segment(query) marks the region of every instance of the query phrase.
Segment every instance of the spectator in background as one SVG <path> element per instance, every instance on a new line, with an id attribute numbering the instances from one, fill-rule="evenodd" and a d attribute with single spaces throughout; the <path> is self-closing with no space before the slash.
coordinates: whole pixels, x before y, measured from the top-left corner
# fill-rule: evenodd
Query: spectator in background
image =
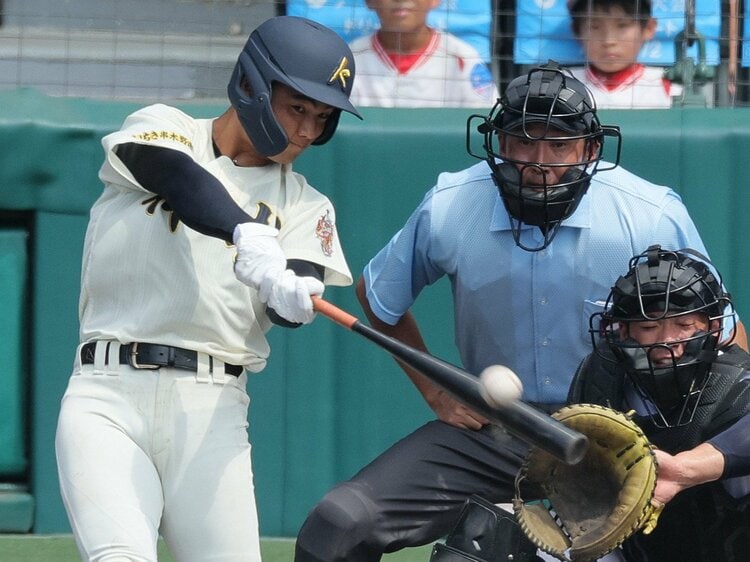
<path id="1" fill-rule="evenodd" d="M 651 15 L 651 0 L 568 0 L 568 8 L 571 16 L 573 33 L 581 43 L 586 56 L 587 66 L 571 69 L 573 74 L 591 90 L 599 108 L 642 109 L 669 108 L 672 104 L 672 97 L 681 93 L 681 86 L 673 84 L 664 77 L 663 68 L 643 65 L 636 60 L 644 44 L 653 38 L 657 27 L 657 22 Z"/>
<path id="2" fill-rule="evenodd" d="M 359 106 L 394 107 L 485 107 L 493 104 L 499 96 L 491 71 L 486 63 L 472 46 L 453 35 L 429 27 L 426 20 L 429 12 L 440 5 L 440 0 L 366 0 L 367 7 L 376 12 L 380 21 L 380 27 L 374 34 L 356 39 L 350 45 L 359 72 L 352 93 L 352 101 Z"/>

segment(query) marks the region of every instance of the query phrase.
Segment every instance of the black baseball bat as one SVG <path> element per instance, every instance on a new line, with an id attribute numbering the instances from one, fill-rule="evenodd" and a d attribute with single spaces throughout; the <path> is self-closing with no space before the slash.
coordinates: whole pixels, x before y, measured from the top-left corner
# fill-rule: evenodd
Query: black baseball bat
<path id="1" fill-rule="evenodd" d="M 480 392 L 480 383 L 477 377 L 454 365 L 408 345 L 361 322 L 357 318 L 319 297 L 312 297 L 315 310 L 340 325 L 361 335 L 428 378 L 455 398 L 492 421 L 500 424 L 513 434 L 527 443 L 543 450 L 569 465 L 577 464 L 584 457 L 588 444 L 586 436 L 520 400 L 512 401 L 498 409 L 486 402 Z"/>

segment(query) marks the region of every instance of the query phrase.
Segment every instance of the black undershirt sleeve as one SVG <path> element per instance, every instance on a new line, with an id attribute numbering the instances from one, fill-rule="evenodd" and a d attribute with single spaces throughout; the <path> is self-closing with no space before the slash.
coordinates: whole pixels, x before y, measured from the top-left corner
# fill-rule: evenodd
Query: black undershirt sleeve
<path id="1" fill-rule="evenodd" d="M 218 238 L 232 244 L 234 228 L 239 224 L 254 220 L 240 208 L 216 178 L 183 153 L 167 148 L 136 143 L 125 143 L 117 146 L 114 152 L 142 187 L 164 198 L 174 213 L 184 224 L 202 234 Z M 287 267 L 300 276 L 310 276 L 322 281 L 324 277 L 324 266 L 303 260 L 288 260 Z M 267 311 L 273 324 L 293 328 L 302 325 L 287 321 L 269 307 Z"/>
<path id="2" fill-rule="evenodd" d="M 239 224 L 254 220 L 240 208 L 217 179 L 186 155 L 178 151 L 162 147 L 131 143 L 117 145 L 114 152 L 142 187 L 164 198 L 178 218 L 189 227 L 203 234 L 221 239 L 232 244 L 234 228 Z"/>

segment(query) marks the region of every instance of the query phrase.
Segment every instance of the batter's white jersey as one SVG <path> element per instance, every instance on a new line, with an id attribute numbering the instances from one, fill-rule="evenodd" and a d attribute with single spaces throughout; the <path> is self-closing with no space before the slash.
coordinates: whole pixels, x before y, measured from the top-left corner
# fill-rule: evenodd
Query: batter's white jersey
<path id="1" fill-rule="evenodd" d="M 270 349 L 264 334 L 271 326 L 255 291 L 237 280 L 233 271 L 234 247 L 219 239 L 196 232 L 175 219 L 166 201 L 141 187 L 113 151 L 118 144 L 133 142 L 170 148 L 185 153 L 221 181 L 234 200 L 253 218 L 262 210 L 269 209 L 272 225 L 280 228 L 279 241 L 288 259 L 300 259 L 325 266 L 325 284 L 347 285 L 353 282 L 336 233 L 334 208 L 327 198 L 312 188 L 301 175 L 292 172 L 291 166 L 272 164 L 262 167 L 236 167 L 228 156 L 215 157 L 212 141 L 212 120 L 192 118 L 178 109 L 158 104 L 138 110 L 127 118 L 121 130 L 105 137 L 102 142 L 107 157 L 98 175 L 106 187 L 92 208 L 84 248 L 79 314 L 81 342 L 98 339 L 148 342 L 186 348 L 210 354 L 227 363 L 242 365 L 254 373 L 264 368 Z"/>
<path id="2" fill-rule="evenodd" d="M 350 45 L 356 64 L 356 76 L 351 97 L 354 106 L 395 107 L 475 107 L 490 108 L 499 95 L 489 68 L 474 47 L 452 35 L 435 31 L 429 45 L 416 63 L 405 74 L 400 74 L 378 40 L 376 34 L 361 37 L 353 41 Z"/>
<path id="3" fill-rule="evenodd" d="M 672 104 L 672 96 L 681 95 L 682 87 L 665 80 L 663 75 L 664 69 L 660 67 L 650 67 L 638 64 L 632 67 L 626 72 L 618 73 L 616 79 L 609 79 L 605 82 L 603 78 L 593 72 L 590 67 L 571 68 L 572 74 L 592 91 L 598 108 L 611 109 L 651 109 L 670 108 Z"/>

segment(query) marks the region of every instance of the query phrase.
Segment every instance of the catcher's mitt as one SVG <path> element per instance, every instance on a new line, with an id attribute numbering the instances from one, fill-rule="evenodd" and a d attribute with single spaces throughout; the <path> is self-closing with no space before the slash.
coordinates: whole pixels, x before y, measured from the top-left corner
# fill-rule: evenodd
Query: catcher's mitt
<path id="1" fill-rule="evenodd" d="M 521 528 L 536 546 L 562 560 L 590 561 L 595 560 L 618 547 L 625 540 L 640 529 L 647 533 L 653 530 L 662 507 L 652 503 L 657 477 L 657 464 L 652 445 L 630 416 L 602 406 L 586 404 L 578 404 L 562 408 L 552 416 L 588 437 L 589 445 L 584 459 L 571 467 L 535 447 L 531 449 L 516 477 L 516 494 L 512 504 Z M 527 499 L 520 498 L 522 490 Z"/>

